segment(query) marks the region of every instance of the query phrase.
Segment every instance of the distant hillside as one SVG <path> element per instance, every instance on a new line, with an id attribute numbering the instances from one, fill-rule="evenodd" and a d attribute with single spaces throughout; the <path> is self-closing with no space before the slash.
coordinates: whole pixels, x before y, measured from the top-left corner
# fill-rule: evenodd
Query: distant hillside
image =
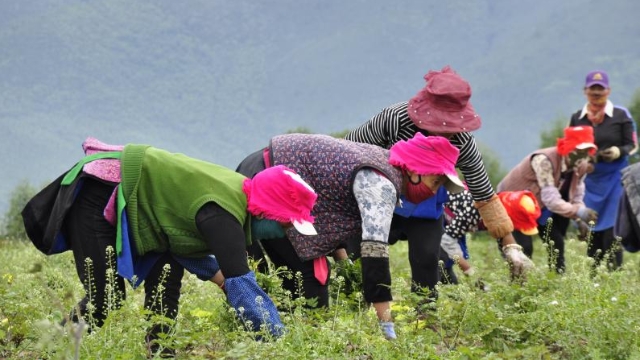
<path id="1" fill-rule="evenodd" d="M 0 211 L 4 208 L 11 190 L 24 178 L 38 185 L 57 176 L 81 156 L 81 141 L 91 135 L 112 143 L 143 142 L 233 167 L 247 154 L 266 144 L 270 136 L 301 126 L 324 133 L 356 127 L 387 105 L 410 98 L 424 85 L 423 74 L 449 64 L 472 83 L 472 102 L 483 119 L 483 127 L 476 134 L 478 140 L 498 155 L 507 169 L 539 144 L 540 132 L 558 117 L 566 118 L 583 104 L 581 90 L 584 74 L 597 67 L 610 71 L 614 101 L 627 105 L 640 82 L 640 28 L 637 24 L 640 2 L 630 0 L 603 2 L 576 0 L 498 1 L 387 1 L 377 0 L 323 1 L 319 0 L 229 1 L 195 0 L 184 2 L 161 0 L 130 1 L 46 0 L 35 2 L 0 2 L 0 129 L 1 168 Z"/>

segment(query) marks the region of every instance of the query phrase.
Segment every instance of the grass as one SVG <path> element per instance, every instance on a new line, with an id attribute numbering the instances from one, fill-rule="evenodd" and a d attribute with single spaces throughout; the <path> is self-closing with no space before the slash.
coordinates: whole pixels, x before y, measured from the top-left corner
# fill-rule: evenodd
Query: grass
<path id="1" fill-rule="evenodd" d="M 359 292 L 347 296 L 334 285 L 331 308 L 321 310 L 305 310 L 300 300 L 292 301 L 279 285 L 279 281 L 275 275 L 259 275 L 260 284 L 269 289 L 278 305 L 287 330 L 285 337 L 270 341 L 255 341 L 252 334 L 244 331 L 227 307 L 223 293 L 212 283 L 201 282 L 191 275 L 185 275 L 176 332 L 163 342 L 177 349 L 178 358 L 199 359 L 561 359 L 640 359 L 638 333 L 640 329 L 640 256 L 625 252 L 625 265 L 621 271 L 609 272 L 601 267 L 594 277 L 590 276 L 591 261 L 586 257 L 586 243 L 570 238 L 566 247 L 567 273 L 561 276 L 547 270 L 546 248 L 536 239 L 534 259 L 537 265 L 523 285 L 511 283 L 506 265 L 500 256 L 495 242 L 481 235 L 468 242 L 477 273 L 471 280 L 460 275 L 461 285 L 442 285 L 436 311 L 424 320 L 419 320 L 414 310 L 417 300 L 409 291 L 410 276 L 405 241 L 391 247 L 391 256 L 394 300 L 393 307 L 398 339 L 392 342 L 383 339 L 372 310 L 364 304 Z M 82 289 L 76 275 L 71 252 L 46 258 L 27 242 L 0 240 L 0 359 L 144 359 L 147 355 L 143 340 L 147 324 L 142 309 L 144 290 L 128 288 L 124 306 L 111 314 L 102 328 L 90 334 L 71 325 L 59 326 L 60 322 L 81 296 Z M 479 278 L 491 288 L 484 292 L 475 285 Z M 334 279 L 336 285 L 343 279 Z"/>

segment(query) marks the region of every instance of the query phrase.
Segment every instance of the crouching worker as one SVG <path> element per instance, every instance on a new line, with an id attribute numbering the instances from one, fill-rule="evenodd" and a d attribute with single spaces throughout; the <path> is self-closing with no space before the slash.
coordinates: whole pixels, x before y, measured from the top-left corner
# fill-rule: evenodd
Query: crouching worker
<path id="1" fill-rule="evenodd" d="M 452 270 L 453 264 L 457 264 L 464 275 L 469 276 L 475 275 L 475 270 L 469 260 L 470 256 L 466 246 L 466 234 L 487 230 L 478 211 L 473 205 L 474 201 L 469 191 L 465 191 L 455 194 L 449 194 L 444 210 L 445 216 L 445 228 L 441 243 L 441 247 L 449 261 L 445 262 L 446 278 L 443 276 L 443 283 L 457 283 L 457 278 Z M 538 233 L 537 220 L 541 216 L 541 211 L 535 196 L 528 190 L 520 191 L 504 191 L 497 194 L 514 226 L 515 230 L 527 235 L 534 235 Z"/>
<path id="2" fill-rule="evenodd" d="M 294 230 L 261 225 L 262 234 L 253 234 L 259 238 L 268 256 L 277 267 L 285 266 L 291 270 L 302 274 L 304 294 L 296 294 L 308 298 L 318 298 L 318 306 L 329 306 L 328 291 L 329 265 L 326 256 L 352 239 L 359 239 L 364 297 L 374 308 L 384 335 L 388 340 L 396 338 L 390 310 L 391 299 L 388 239 L 394 211 L 401 194 L 405 194 L 414 201 L 419 202 L 433 196 L 443 184 L 452 191 L 463 191 L 462 184 L 455 171 L 455 165 L 460 151 L 445 138 L 437 136 L 426 137 L 418 132 L 412 139 L 397 142 L 389 150 L 373 145 L 353 142 L 324 135 L 293 134 L 274 136 L 268 147 L 250 155 L 239 166 L 236 170 L 248 176 L 259 176 L 263 170 L 275 165 L 285 165 L 293 169 L 318 192 L 318 199 L 313 211 L 318 236 L 304 237 Z M 283 279 L 283 285 L 295 295 L 297 289 L 293 280 Z"/>
<path id="3" fill-rule="evenodd" d="M 224 286 L 228 302 L 241 316 L 244 324 L 251 322 L 251 330 L 265 329 L 274 336 L 282 335 L 284 328 L 273 302 L 258 285 L 247 261 L 246 246 L 250 238 L 250 221 L 253 216 L 275 220 L 285 228 L 296 226 L 313 229 L 310 212 L 318 195 L 292 171 L 282 166 L 267 169 L 252 180 L 224 167 L 146 145 L 129 144 L 125 146 L 108 145 L 89 137 L 82 145 L 87 156 L 30 200 L 22 213 L 27 234 L 36 247 L 48 256 L 72 249 L 78 275 L 86 294 L 71 314 L 71 320 L 77 322 L 82 318 L 89 323 L 91 331 L 102 325 L 109 311 L 122 305 L 125 294 L 125 279 L 131 280 L 134 287 L 145 281 L 145 308 L 155 314 L 174 320 L 177 315 L 184 264 L 214 255 L 226 280 Z M 164 324 L 150 328 L 146 339 L 151 352 L 158 348 L 153 340 L 172 329 Z M 160 299 L 156 299 L 159 285 L 163 288 Z M 111 294 L 118 295 L 114 304 Z"/>
<path id="4" fill-rule="evenodd" d="M 598 221 L 598 213 L 592 209 L 588 208 L 583 201 L 585 191 L 584 178 L 587 173 L 591 171 L 597 148 L 594 142 L 593 128 L 589 126 L 576 126 L 564 128 L 564 137 L 557 140 L 557 146 L 537 150 L 528 155 L 517 165 L 513 168 L 497 186 L 498 191 L 515 191 L 529 189 L 541 206 L 541 216 L 537 219 L 538 231 L 546 236 L 542 239 L 554 242 L 549 255 L 549 266 L 559 273 L 564 273 L 565 269 L 564 245 L 566 233 L 571 219 L 578 220 L 580 233 L 585 235 L 591 230 L 586 223 Z M 526 256 L 531 256 L 533 252 L 532 234 L 520 231 L 515 231 L 514 236 L 516 240 L 524 249 Z M 548 232 L 548 240 L 546 235 L 545 226 L 548 218 L 552 218 L 552 224 Z"/>

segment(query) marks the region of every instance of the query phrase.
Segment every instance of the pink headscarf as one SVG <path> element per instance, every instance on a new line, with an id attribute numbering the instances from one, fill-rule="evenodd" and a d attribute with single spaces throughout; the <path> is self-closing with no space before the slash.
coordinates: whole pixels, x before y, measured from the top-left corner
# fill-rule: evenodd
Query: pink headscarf
<path id="1" fill-rule="evenodd" d="M 84 165 L 83 170 L 84 172 L 95 176 L 103 180 L 120 183 L 120 159 L 100 159 L 100 160 L 96 160 Z M 122 145 L 113 145 L 107 144 L 93 137 L 89 137 L 81 144 L 86 155 L 91 155 L 99 152 L 114 151 L 122 151 L 125 147 Z"/>
<path id="2" fill-rule="evenodd" d="M 292 170 L 282 165 L 278 165 L 264 170 L 255 175 L 252 179 L 244 179 L 243 190 L 247 197 L 248 205 L 248 211 L 253 215 L 280 222 L 291 222 L 298 231 L 305 235 L 313 235 L 317 234 L 312 224 L 314 220 L 311 211 L 317 198 L 315 191 L 297 174 Z"/>
<path id="3" fill-rule="evenodd" d="M 430 136 L 426 137 L 421 133 L 417 132 L 413 138 L 407 141 L 399 141 L 390 148 L 390 152 L 389 163 L 404 170 L 408 170 L 421 175 L 446 175 L 449 181 L 444 186 L 451 192 L 456 193 L 464 190 L 464 185 L 457 175 L 455 167 L 459 154 L 459 150 L 449 142 L 449 140 L 440 136 Z"/>

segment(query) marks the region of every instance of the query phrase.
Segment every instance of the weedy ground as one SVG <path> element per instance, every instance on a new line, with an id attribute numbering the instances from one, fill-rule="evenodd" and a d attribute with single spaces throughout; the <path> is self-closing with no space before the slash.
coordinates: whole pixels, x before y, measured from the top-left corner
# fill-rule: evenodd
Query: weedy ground
<path id="1" fill-rule="evenodd" d="M 379 330 L 375 316 L 358 291 L 349 292 L 348 284 L 359 281 L 358 264 L 341 272 L 342 277 L 332 273 L 332 303 L 329 309 L 309 310 L 302 306 L 305 301 L 293 299 L 281 287 L 277 268 L 269 275 L 259 275 L 259 281 L 270 293 L 279 307 L 288 332 L 278 340 L 255 341 L 255 335 L 245 331 L 226 304 L 224 294 L 214 284 L 200 281 L 193 275 L 185 274 L 179 315 L 172 335 L 161 341 L 163 345 L 174 348 L 179 359 L 547 359 L 640 359 L 640 256 L 625 252 L 625 264 L 621 270 L 611 272 L 602 266 L 591 272 L 592 261 L 585 256 L 587 244 L 570 235 L 566 247 L 567 271 L 563 276 L 549 271 L 546 247 L 538 238 L 535 242 L 534 260 L 537 265 L 523 284 L 511 282 L 507 267 L 494 241 L 480 234 L 468 241 L 472 262 L 478 271 L 472 278 L 460 277 L 460 285 L 443 285 L 439 287 L 439 299 L 434 310 L 425 316 L 418 316 L 415 310 L 420 300 L 411 294 L 406 242 L 401 241 L 390 248 L 394 298 L 393 309 L 398 337 L 396 341 L 386 341 Z M 144 291 L 128 287 L 124 307 L 111 313 L 103 327 L 90 333 L 83 327 L 60 323 L 83 294 L 75 272 L 73 257 L 68 253 L 47 257 L 40 253 L 27 241 L 0 241 L 0 359 L 145 359 L 148 355 L 143 339 L 149 323 L 142 308 Z"/>

